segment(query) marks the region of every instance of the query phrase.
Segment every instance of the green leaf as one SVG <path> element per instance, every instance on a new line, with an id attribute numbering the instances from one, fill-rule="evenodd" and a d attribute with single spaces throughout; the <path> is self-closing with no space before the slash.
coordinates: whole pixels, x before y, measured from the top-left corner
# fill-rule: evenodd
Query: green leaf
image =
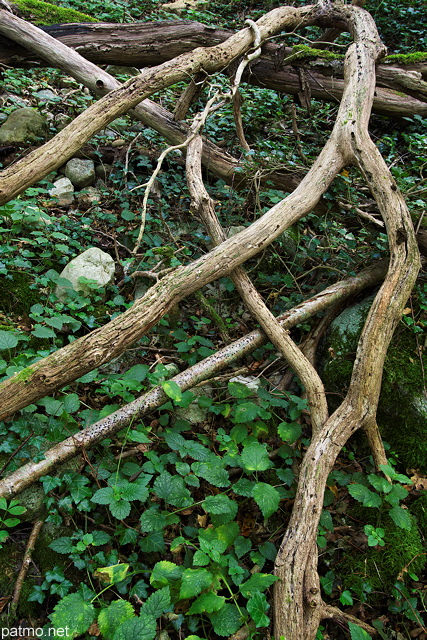
<path id="1" fill-rule="evenodd" d="M 222 517 L 222 521 L 217 524 L 224 524 L 234 519 L 237 513 L 238 509 L 237 503 L 226 496 L 220 494 L 216 496 L 208 496 L 202 503 L 203 508 L 210 514 L 220 514 Z"/>
<path id="2" fill-rule="evenodd" d="M 297 441 L 300 437 L 302 432 L 302 428 L 300 424 L 294 422 L 290 423 L 282 422 L 277 426 L 279 437 L 285 442 L 292 444 Z"/>
<path id="3" fill-rule="evenodd" d="M 389 511 L 389 515 L 392 519 L 395 524 L 402 529 L 407 530 L 411 530 L 413 523 L 410 513 L 406 510 L 399 506 L 395 506 Z"/>
<path id="4" fill-rule="evenodd" d="M 105 584 L 113 585 L 125 579 L 129 569 L 129 564 L 125 563 L 118 563 L 120 564 L 112 565 L 107 567 L 99 568 L 94 572 L 94 576 L 101 580 Z"/>
<path id="5" fill-rule="evenodd" d="M 234 521 L 223 525 L 218 526 L 214 528 L 200 529 L 199 532 L 199 540 L 205 540 L 208 542 L 212 542 L 215 540 L 219 540 L 225 544 L 224 550 L 232 545 L 234 541 L 240 533 L 239 527 L 238 523 Z"/>
<path id="6" fill-rule="evenodd" d="M 344 605 L 345 606 L 352 606 L 353 604 L 353 599 L 350 590 L 346 590 L 341 593 L 339 600 L 340 598 L 340 603 Z"/>
<path id="7" fill-rule="evenodd" d="M 247 609 L 249 613 L 254 621 L 257 628 L 269 626 L 270 622 L 269 616 L 265 614 L 269 608 L 266 598 L 265 594 L 261 593 L 256 593 L 247 601 Z"/>
<path id="8" fill-rule="evenodd" d="M 162 383 L 162 387 L 166 394 L 174 401 L 179 402 L 182 398 L 182 392 L 180 388 L 177 383 L 171 380 L 167 380 Z"/>
<path id="9" fill-rule="evenodd" d="M 348 485 L 348 490 L 351 496 L 361 503 L 366 507 L 377 507 L 381 506 L 382 502 L 381 498 L 378 494 L 374 493 L 367 488 L 363 485 L 357 484 Z"/>
<path id="10" fill-rule="evenodd" d="M 239 588 L 243 596 L 247 598 L 253 595 L 257 592 L 264 591 L 277 581 L 279 578 L 270 574 L 258 573 L 252 575 L 245 583 L 241 584 Z"/>
<path id="11" fill-rule="evenodd" d="M 152 440 L 142 431 L 135 430 L 131 430 L 128 435 L 128 437 L 131 441 L 140 443 L 145 444 L 151 443 Z"/>
<path id="12" fill-rule="evenodd" d="M 188 612 L 188 615 L 208 613 L 212 613 L 220 610 L 224 606 L 225 600 L 225 596 L 219 596 L 211 591 L 201 594 L 193 603 Z"/>
<path id="13" fill-rule="evenodd" d="M 252 421 L 259 415 L 260 411 L 260 407 L 253 402 L 247 402 L 237 405 L 237 406 L 234 412 L 234 420 L 239 423 L 244 423 Z"/>
<path id="14" fill-rule="evenodd" d="M 62 554 L 70 554 L 73 550 L 73 541 L 68 537 L 60 537 L 53 541 L 49 544 L 49 548 L 50 548 L 56 552 Z"/>
<path id="15" fill-rule="evenodd" d="M 188 490 L 185 486 L 184 481 L 180 476 L 176 475 L 172 476 L 169 472 L 163 471 L 157 478 L 153 485 L 154 492 L 159 498 L 164 500 L 168 503 L 180 508 L 188 506 L 193 503 L 190 492 Z"/>
<path id="16" fill-rule="evenodd" d="M 370 483 L 376 490 L 376 491 L 380 491 L 384 493 L 388 493 L 392 490 L 392 485 L 386 478 L 378 476 L 374 474 L 369 474 L 368 479 Z"/>
<path id="17" fill-rule="evenodd" d="M 109 504 L 114 501 L 114 489 L 111 487 L 105 487 L 97 490 L 91 499 L 91 501 L 100 504 L 105 504 L 103 505 Z"/>
<path id="18" fill-rule="evenodd" d="M 234 542 L 234 547 L 236 555 L 239 559 L 249 552 L 252 547 L 252 543 L 249 539 L 242 536 L 238 536 Z"/>
<path id="19" fill-rule="evenodd" d="M 357 625 L 350 622 L 348 623 L 351 637 L 351 640 L 372 640 L 372 637 L 363 629 Z"/>
<path id="20" fill-rule="evenodd" d="M 73 393 L 65 395 L 62 399 L 63 404 L 64 408 L 64 411 L 71 414 L 79 410 L 80 406 L 80 401 L 78 395 L 74 393 Z"/>
<path id="21" fill-rule="evenodd" d="M 216 487 L 221 488 L 230 486 L 230 479 L 227 470 L 224 468 L 222 460 L 212 456 L 208 463 L 204 462 L 196 462 L 191 465 L 192 470 L 196 476 L 200 476 L 208 482 Z"/>
<path id="22" fill-rule="evenodd" d="M 39 324 L 36 324 L 31 332 L 32 335 L 38 338 L 44 338 L 42 339 L 51 338 L 55 338 L 56 336 L 55 332 L 51 329 Z"/>
<path id="23" fill-rule="evenodd" d="M 215 633 L 221 636 L 228 636 L 236 632 L 240 627 L 243 621 L 241 619 L 240 613 L 235 604 L 226 603 L 221 609 L 213 613 L 209 614 L 209 617 Z"/>
<path id="24" fill-rule="evenodd" d="M 112 639 L 117 628 L 125 621 L 135 617 L 135 613 L 131 604 L 123 600 L 118 600 L 110 603 L 110 605 L 99 613 L 98 620 L 98 627 L 103 637 L 107 640 Z"/>
<path id="25" fill-rule="evenodd" d="M 391 487 L 391 491 L 385 496 L 385 500 L 393 506 L 398 506 L 400 501 L 404 500 L 408 496 L 408 492 L 401 484 L 396 484 Z"/>
<path id="26" fill-rule="evenodd" d="M 156 619 L 161 616 L 164 611 L 169 608 L 171 601 L 169 585 L 163 588 L 158 590 L 151 594 L 144 604 L 141 608 L 141 616 L 142 614 Z"/>
<path id="27" fill-rule="evenodd" d="M 37 404 L 44 407 L 47 414 L 54 416 L 58 416 L 65 412 L 64 404 L 62 400 L 58 400 L 51 397 L 45 397 L 38 400 Z"/>
<path id="28" fill-rule="evenodd" d="M 181 578 L 183 571 L 183 567 L 179 566 L 172 562 L 168 561 L 160 561 L 155 564 L 152 571 L 150 578 L 150 582 L 154 588 L 159 588 L 168 585 L 170 581 L 173 582 L 178 580 Z"/>
<path id="29" fill-rule="evenodd" d="M 271 467 L 272 463 L 270 462 L 266 448 L 262 444 L 255 442 L 244 447 L 241 455 L 242 467 L 248 471 L 263 471 Z"/>
<path id="30" fill-rule="evenodd" d="M 186 568 L 182 575 L 181 586 L 179 595 L 179 599 L 192 598 L 211 585 L 213 581 L 213 576 L 209 571 L 203 568 L 196 569 Z"/>
<path id="31" fill-rule="evenodd" d="M 231 396 L 237 398 L 245 398 L 250 397 L 256 395 L 253 389 L 251 389 L 246 385 L 240 382 L 234 381 L 230 381 L 228 384 L 228 391 Z"/>
<path id="32" fill-rule="evenodd" d="M 17 346 L 18 340 L 16 336 L 10 331 L 0 330 L 0 350 L 12 349 Z"/>
<path id="33" fill-rule="evenodd" d="M 139 543 L 140 547 L 143 552 L 158 552 L 160 553 L 166 550 L 163 533 L 160 531 L 150 532 L 145 538 L 140 539 Z"/>
<path id="34" fill-rule="evenodd" d="M 260 508 L 264 517 L 267 518 L 277 511 L 281 499 L 278 491 L 273 487 L 267 483 L 259 482 L 254 486 L 252 494 L 255 501 Z"/>
<path id="35" fill-rule="evenodd" d="M 246 478 L 242 478 L 235 482 L 232 487 L 233 492 L 239 495 L 246 497 L 252 497 L 254 486 L 255 488 L 255 482 L 250 480 Z"/>
<path id="36" fill-rule="evenodd" d="M 149 366 L 145 365 L 138 364 L 133 366 L 123 374 L 123 380 L 134 380 L 139 382 L 144 381 L 149 371 Z"/>
<path id="37" fill-rule="evenodd" d="M 113 640 L 154 640 L 156 633 L 156 621 L 154 618 L 142 615 L 142 616 L 124 621 L 117 629 L 113 636 Z"/>
<path id="38" fill-rule="evenodd" d="M 142 484 L 137 481 L 129 483 L 120 488 L 121 497 L 126 500 L 130 501 L 137 500 L 143 502 L 147 499 L 149 491 L 145 484 L 146 483 Z"/>
<path id="39" fill-rule="evenodd" d="M 131 510 L 131 504 L 126 500 L 121 499 L 116 501 L 112 501 L 109 505 L 110 512 L 116 519 L 122 520 L 128 516 Z"/>
<path id="40" fill-rule="evenodd" d="M 141 529 L 142 532 L 149 532 L 162 530 L 166 525 L 167 520 L 164 514 L 159 512 L 158 507 L 154 506 L 142 512 L 140 517 Z"/>
<path id="41" fill-rule="evenodd" d="M 66 596 L 55 606 L 53 612 L 50 617 L 54 629 L 58 629 L 68 627 L 68 637 L 74 638 L 86 632 L 93 621 L 95 617 L 95 609 L 93 605 L 85 600 L 80 594 L 74 593 Z"/>
<path id="42" fill-rule="evenodd" d="M 320 518 L 320 524 L 323 528 L 328 530 L 330 531 L 334 531 L 334 527 L 332 517 L 329 511 L 323 509 Z"/>

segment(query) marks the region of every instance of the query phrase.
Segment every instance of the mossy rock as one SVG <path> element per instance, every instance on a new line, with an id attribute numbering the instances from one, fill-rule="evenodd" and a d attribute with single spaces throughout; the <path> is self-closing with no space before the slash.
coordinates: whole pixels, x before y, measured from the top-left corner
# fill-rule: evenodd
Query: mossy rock
<path id="1" fill-rule="evenodd" d="M 5 542 L 0 550 L 0 592 L 2 596 L 12 596 L 17 576 L 22 563 L 25 551 L 25 544 L 18 544 L 14 541 L 10 539 Z M 18 609 L 18 616 L 25 618 L 32 616 L 36 616 L 40 611 L 40 604 L 36 602 L 28 602 L 28 598 L 33 588 L 37 583 L 36 570 L 34 566 L 30 565 L 27 575 L 24 581 L 20 597 Z M 6 628 L 13 621 L 9 620 L 6 608 L 0 615 L 0 624 Z"/>
<path id="2" fill-rule="evenodd" d="M 98 22 L 96 19 L 84 13 L 68 8 L 60 7 L 50 3 L 39 0 L 14 0 L 13 5 L 21 17 L 37 25 L 46 25 L 79 22 Z"/>
<path id="3" fill-rule="evenodd" d="M 383 437 L 389 443 L 403 465 L 408 468 L 427 470 L 427 400 L 423 393 L 423 371 L 427 370 L 427 355 L 420 356 L 415 336 L 409 329 L 398 328 L 389 348 L 385 362 L 377 419 Z M 331 409 L 335 409 L 347 392 L 350 380 L 359 337 L 373 299 L 372 296 L 347 309 L 334 320 L 323 346 L 321 356 L 321 373 L 331 404 Z"/>
<path id="4" fill-rule="evenodd" d="M 398 527 L 387 515 L 381 523 L 381 527 L 385 530 L 385 547 L 368 548 L 365 554 L 349 554 L 340 565 L 339 572 L 345 587 L 360 591 L 363 587 L 363 583 L 369 583 L 374 591 L 379 591 L 382 598 L 384 593 L 389 593 L 398 577 L 405 579 L 409 576 L 405 569 L 410 566 L 410 572 L 420 575 L 426 564 L 425 550 L 421 534 L 414 517 L 412 528 L 408 531 Z M 364 518 L 365 523 L 371 520 L 371 524 L 375 526 L 376 513 L 373 513 Z"/>

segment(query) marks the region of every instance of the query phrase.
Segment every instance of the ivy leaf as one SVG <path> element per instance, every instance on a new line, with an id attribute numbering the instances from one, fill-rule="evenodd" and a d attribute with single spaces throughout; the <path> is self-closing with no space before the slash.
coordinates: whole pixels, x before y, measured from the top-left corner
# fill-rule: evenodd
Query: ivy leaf
<path id="1" fill-rule="evenodd" d="M 243 596 L 247 598 L 252 596 L 259 592 L 264 591 L 277 581 L 279 578 L 270 574 L 259 573 L 251 576 L 245 583 L 241 584 L 239 588 Z"/>
<path id="2" fill-rule="evenodd" d="M 264 627 L 269 626 L 270 622 L 269 616 L 265 614 L 269 610 L 269 605 L 267 602 L 265 594 L 258 592 L 253 595 L 247 602 L 247 609 L 255 623 L 256 627 Z"/>
<path id="3" fill-rule="evenodd" d="M 180 388 L 177 383 L 171 380 L 167 380 L 162 383 L 162 387 L 165 392 L 173 401 L 178 402 L 182 399 L 182 392 Z"/>
<path id="4" fill-rule="evenodd" d="M 209 617 L 215 633 L 221 636 L 228 636 L 236 632 L 240 627 L 242 623 L 240 613 L 235 604 L 226 603 L 221 609 L 209 615 Z"/>
<path id="5" fill-rule="evenodd" d="M 123 600 L 118 600 L 110 603 L 110 605 L 106 608 L 101 610 L 98 617 L 98 626 L 102 636 L 109 640 L 113 637 L 116 630 L 119 626 L 121 624 L 127 620 L 135 617 L 135 613 L 131 604 Z"/>
<path id="6" fill-rule="evenodd" d="M 188 615 L 208 613 L 212 613 L 220 610 L 224 606 L 225 600 L 225 596 L 219 596 L 211 591 L 201 594 L 193 603 L 188 612 Z"/>
<path id="7" fill-rule="evenodd" d="M 93 605 L 85 600 L 80 594 L 74 593 L 66 596 L 55 606 L 53 612 L 50 616 L 53 628 L 58 629 L 68 627 L 68 637 L 74 638 L 86 632 L 93 621 L 95 617 L 95 609 Z"/>
<path id="8" fill-rule="evenodd" d="M 149 366 L 145 365 L 138 364 L 133 366 L 124 373 L 122 377 L 126 380 L 132 380 L 140 382 L 145 379 L 149 371 Z"/>
<path id="9" fill-rule="evenodd" d="M 205 568 L 195 569 L 188 568 L 183 571 L 179 599 L 183 599 L 192 598 L 211 585 L 213 581 L 213 575 Z"/>
<path id="10" fill-rule="evenodd" d="M 357 625 L 353 623 L 350 622 L 348 623 L 351 637 L 351 640 L 372 640 L 372 637 L 363 629 Z"/>
<path id="11" fill-rule="evenodd" d="M 247 398 L 255 395 L 254 390 L 249 388 L 247 385 L 237 381 L 229 381 L 228 384 L 228 391 L 231 396 L 237 398 Z"/>
<path id="12" fill-rule="evenodd" d="M 165 586 L 164 588 L 158 590 L 151 594 L 144 604 L 141 608 L 141 614 L 154 618 L 160 617 L 165 610 L 170 606 L 171 600 L 169 586 Z"/>
<path id="13" fill-rule="evenodd" d="M 413 523 L 410 513 L 406 510 L 399 506 L 395 506 L 389 511 L 389 515 L 392 519 L 395 524 L 402 529 L 411 530 Z"/>
<path id="14" fill-rule="evenodd" d="M 126 500 L 121 499 L 113 501 L 109 504 L 109 508 L 112 515 L 119 520 L 122 520 L 128 516 L 131 510 L 131 504 Z"/>
<path id="15" fill-rule="evenodd" d="M 281 499 L 280 494 L 276 489 L 267 483 L 259 482 L 254 486 L 252 494 L 255 501 L 260 508 L 264 517 L 267 518 L 277 511 Z"/>
<path id="16" fill-rule="evenodd" d="M 271 467 L 272 464 L 268 457 L 268 454 L 266 448 L 258 442 L 254 442 L 244 447 L 241 455 L 242 467 L 248 471 L 263 471 Z"/>
<path id="17" fill-rule="evenodd" d="M 113 636 L 113 640 L 154 640 L 156 633 L 156 621 L 154 618 L 143 615 L 137 618 L 128 619 L 119 626 Z"/>
<path id="18" fill-rule="evenodd" d="M 351 496 L 361 503 L 366 507 L 377 507 L 381 506 L 382 502 L 381 498 L 378 494 L 374 493 L 367 488 L 363 485 L 359 484 L 352 484 L 348 486 L 348 490 Z"/>

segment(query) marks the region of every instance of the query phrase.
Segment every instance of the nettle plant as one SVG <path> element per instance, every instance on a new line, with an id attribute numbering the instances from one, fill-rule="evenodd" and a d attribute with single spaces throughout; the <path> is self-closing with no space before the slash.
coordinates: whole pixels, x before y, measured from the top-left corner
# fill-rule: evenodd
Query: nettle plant
<path id="1" fill-rule="evenodd" d="M 65 573 L 59 565 L 47 572 L 42 583 L 34 588 L 29 600 L 43 603 L 48 595 L 61 598 L 50 617 L 54 628 L 68 627 L 70 638 L 86 633 L 114 640 L 136 637 L 153 640 L 159 625 L 190 640 L 230 636 L 246 625 L 249 638 L 260 639 L 270 623 L 269 589 L 277 578 L 271 574 L 276 551 L 277 532 L 286 524 L 286 504 L 294 498 L 294 465 L 307 442 L 303 436 L 302 416 L 307 402 L 296 395 L 278 395 L 262 387 L 255 392 L 236 380 L 218 392 L 219 401 L 211 393 L 202 395 L 181 391 L 174 381 L 165 379 L 168 370 L 159 364 L 155 372 L 136 364 L 123 377 L 101 381 L 128 401 L 136 383 L 150 386 L 159 381 L 169 399 L 149 427 L 137 422 L 118 434 L 100 461 L 87 468 L 87 474 L 67 470 L 61 477 L 47 476 L 42 479 L 50 520 L 60 525 L 64 518 L 82 522 L 89 513 L 91 519 L 69 534 L 54 540 L 49 546 L 75 567 Z M 381 470 L 388 476 L 336 473 L 331 482 L 341 483 L 363 505 L 385 510 L 403 530 L 413 525 L 399 503 L 408 493 L 402 485 L 411 481 L 388 465 Z M 44 400 L 45 411 L 70 424 L 77 395 L 67 394 L 60 405 L 53 398 Z M 209 412 L 206 424 L 195 427 L 176 413 L 194 403 Z M 329 532 L 335 530 L 331 512 L 325 508 L 320 519 L 318 545 L 326 549 Z M 144 446 L 144 456 L 125 458 L 119 462 L 113 452 L 135 444 Z M 382 527 L 365 526 L 368 545 L 384 545 Z M 325 594 L 332 596 L 333 575 L 321 579 Z M 352 604 L 356 594 L 347 589 L 339 597 L 344 605 Z M 104 416 L 116 406 L 108 404 L 101 412 Z M 96 381 L 96 371 L 87 376 Z M 327 494 L 325 504 L 332 504 Z M 77 571 L 79 587 L 75 589 Z"/>

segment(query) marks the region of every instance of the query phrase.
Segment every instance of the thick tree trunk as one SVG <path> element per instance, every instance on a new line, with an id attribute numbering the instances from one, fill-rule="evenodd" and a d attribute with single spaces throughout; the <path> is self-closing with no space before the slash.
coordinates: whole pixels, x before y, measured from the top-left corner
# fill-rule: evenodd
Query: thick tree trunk
<path id="1" fill-rule="evenodd" d="M 201 46 L 206 47 L 218 45 L 234 34 L 230 31 L 187 21 L 163 22 L 119 25 L 103 24 L 79 24 L 44 26 L 45 32 L 77 51 L 85 58 L 97 64 L 114 64 L 141 67 L 155 66 Z M 250 83 L 295 95 L 301 91 L 301 77 L 299 69 L 303 68 L 307 71 L 305 80 L 313 97 L 324 100 L 340 102 L 343 89 L 343 65 L 340 59 L 331 61 L 323 57 L 306 60 L 301 59 L 301 54 L 291 48 L 269 43 L 263 46 L 263 57 L 251 65 L 245 80 Z M 427 115 L 427 61 L 398 67 L 387 64 L 378 65 L 376 92 L 373 101 L 373 111 L 390 116 Z M 23 47 L 2 37 L 0 41 L 0 63 L 17 66 L 35 58 Z"/>

